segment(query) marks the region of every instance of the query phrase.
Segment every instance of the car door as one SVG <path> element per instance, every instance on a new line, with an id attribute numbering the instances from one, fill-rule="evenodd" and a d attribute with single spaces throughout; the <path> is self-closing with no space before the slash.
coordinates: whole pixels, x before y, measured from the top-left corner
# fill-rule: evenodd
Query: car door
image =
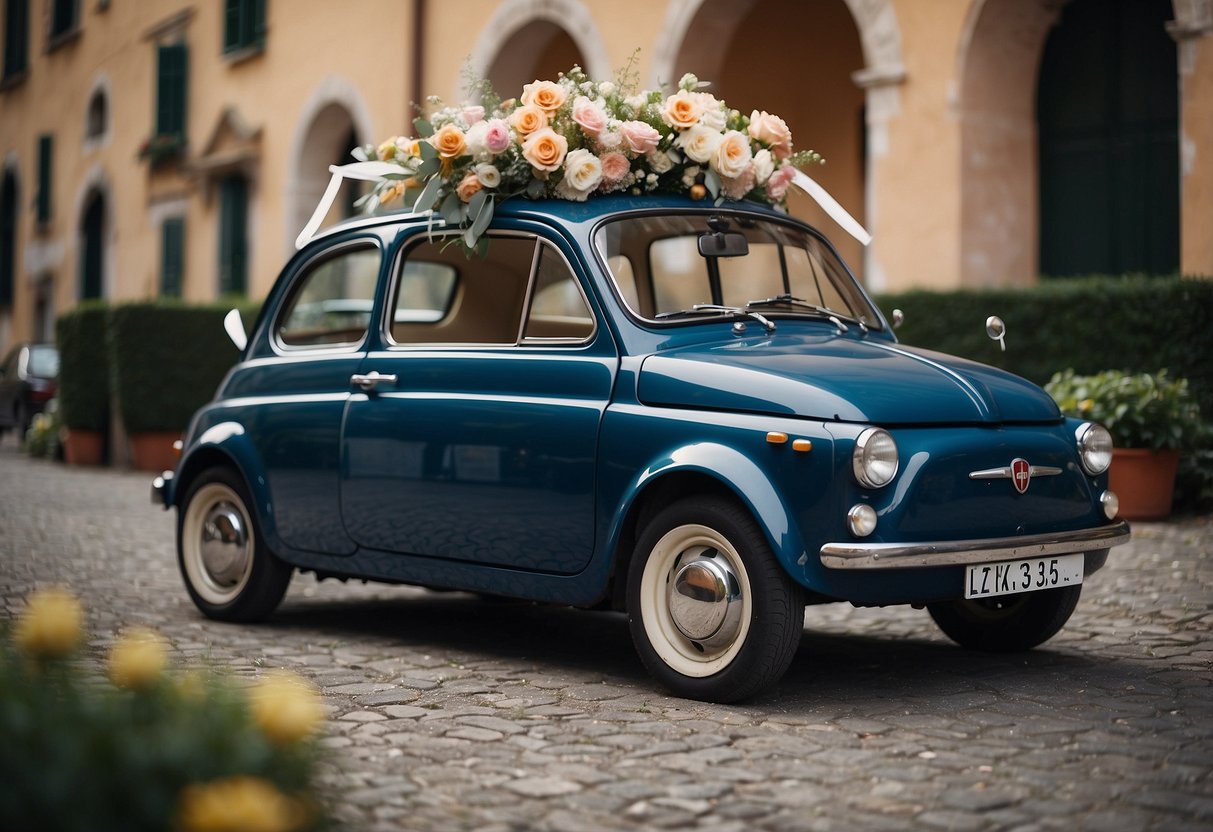
<path id="1" fill-rule="evenodd" d="M 397 263 L 384 349 L 370 352 L 359 374 L 362 385 L 349 399 L 343 433 L 342 515 L 349 533 L 361 546 L 400 554 L 474 562 L 559 574 L 575 573 L 587 564 L 594 550 L 594 490 L 599 424 L 611 394 L 617 362 L 613 339 L 599 320 L 567 258 L 553 245 L 535 234 L 493 234 L 486 258 L 468 257 L 448 239 L 419 236 L 403 245 Z"/>

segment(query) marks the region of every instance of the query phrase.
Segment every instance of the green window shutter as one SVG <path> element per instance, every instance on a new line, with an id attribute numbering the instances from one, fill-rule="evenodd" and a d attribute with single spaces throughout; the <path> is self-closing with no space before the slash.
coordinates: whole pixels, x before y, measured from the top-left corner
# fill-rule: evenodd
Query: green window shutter
<path id="1" fill-rule="evenodd" d="M 78 12 L 78 0 L 53 0 L 50 37 L 54 37 L 68 33 L 77 28 Z"/>
<path id="2" fill-rule="evenodd" d="M 241 47 L 241 16 L 242 3 L 238 0 L 225 0 L 224 21 L 224 41 L 223 48 L 224 52 L 233 51 Z"/>
<path id="3" fill-rule="evenodd" d="M 157 106 L 156 115 L 156 135 L 184 137 L 186 124 L 186 111 L 188 47 L 184 44 L 158 46 Z"/>
<path id="4" fill-rule="evenodd" d="M 252 47 L 264 46 L 266 25 L 266 0 L 225 0 L 224 17 L 224 52 L 231 52 Z"/>
<path id="5" fill-rule="evenodd" d="M 219 229 L 219 291 L 221 295 L 245 294 L 247 285 L 247 221 L 248 185 L 243 176 L 234 176 L 223 180 L 219 187 L 220 206 Z"/>
<path id="6" fill-rule="evenodd" d="M 184 249 L 185 219 L 181 217 L 172 217 L 163 221 L 162 229 L 161 295 L 167 297 L 178 297 L 182 295 L 184 271 Z"/>
<path id="7" fill-rule="evenodd" d="M 28 67 L 28 45 L 29 39 L 28 16 L 28 0 L 7 0 L 5 18 L 5 31 L 3 77 L 7 78 L 25 72 Z"/>
<path id="8" fill-rule="evenodd" d="M 51 220 L 52 203 L 51 198 L 52 194 L 53 136 L 49 135 L 39 136 L 38 145 L 38 190 L 36 196 L 36 218 L 38 222 L 45 223 Z"/>
<path id="9" fill-rule="evenodd" d="M 250 31 L 251 35 L 251 43 L 259 47 L 263 47 L 265 43 L 266 23 L 266 6 L 267 0 L 252 0 L 249 4 L 252 10 L 250 14 L 252 19 Z"/>
<path id="10" fill-rule="evenodd" d="M 12 306 L 14 298 L 14 288 L 16 280 L 16 234 L 17 192 L 15 179 L 11 174 L 6 172 L 0 185 L 0 307 Z"/>

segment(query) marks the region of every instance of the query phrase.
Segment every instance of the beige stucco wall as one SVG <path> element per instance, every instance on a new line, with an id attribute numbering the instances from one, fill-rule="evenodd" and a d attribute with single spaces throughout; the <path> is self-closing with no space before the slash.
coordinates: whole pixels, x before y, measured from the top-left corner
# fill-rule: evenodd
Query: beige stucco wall
<path id="1" fill-rule="evenodd" d="M 55 312 L 78 300 L 79 227 L 90 188 L 107 195 L 106 297 L 120 301 L 155 296 L 160 278 L 160 224 L 166 216 L 186 216 L 186 299 L 210 301 L 218 294 L 216 177 L 234 166 L 251 176 L 249 295 L 261 298 L 271 285 L 324 184 L 338 141 L 352 129 L 361 142 L 410 131 L 412 100 L 434 93 L 458 102 L 466 65 L 483 73 L 508 63 L 514 73 L 576 54 L 590 74 L 608 78 L 639 49 L 637 69 L 642 84 L 674 83 L 683 70 L 694 70 L 737 106 L 777 111 L 790 121 L 798 145 L 826 153 L 828 165 L 811 172 L 876 236 L 865 251 L 798 199 L 793 209 L 821 222 L 873 289 L 1027 284 L 1036 278 L 1035 70 L 1049 22 L 1064 3 L 1054 0 L 848 0 L 790 6 L 779 0 L 619 0 L 608 5 L 582 0 L 461 0 L 457 6 L 424 0 L 422 37 L 413 37 L 417 2 L 359 0 L 356 8 L 323 0 L 269 0 L 267 48 L 235 62 L 222 54 L 222 3 L 173 0 L 82 4 L 80 35 L 49 54 L 44 51 L 44 0 L 32 0 L 29 77 L 0 94 L 0 162 L 17 173 L 19 192 L 17 287 L 14 308 L 0 314 L 0 347 L 33 333 L 33 280 L 46 273 L 55 277 Z M 1182 211 L 1181 265 L 1185 272 L 1213 273 L 1213 0 L 1177 0 L 1174 35 L 1180 44 Z M 190 47 L 187 164 L 153 172 L 135 154 L 154 122 L 156 30 L 185 11 L 178 30 Z M 53 219 L 44 230 L 33 227 L 37 136 L 55 134 Z M 109 130 L 100 143 L 83 141 L 88 94 L 96 87 L 108 90 Z M 534 49 L 526 27 L 558 26 L 566 32 L 549 47 Z"/>

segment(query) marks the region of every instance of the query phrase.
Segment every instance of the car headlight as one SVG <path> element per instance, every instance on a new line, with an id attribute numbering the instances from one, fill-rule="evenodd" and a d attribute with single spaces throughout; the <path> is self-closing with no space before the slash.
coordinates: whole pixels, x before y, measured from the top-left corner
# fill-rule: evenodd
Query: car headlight
<path id="1" fill-rule="evenodd" d="M 1110 465 L 1112 460 L 1113 443 L 1110 433 L 1103 426 L 1088 422 L 1082 424 L 1076 432 L 1077 445 L 1082 466 L 1087 474 L 1094 476 L 1104 473 Z"/>
<path id="2" fill-rule="evenodd" d="M 852 463 L 854 476 L 860 485 L 870 488 L 880 488 L 892 481 L 898 471 L 898 451 L 894 439 L 886 430 L 879 428 L 868 428 L 861 433 L 856 442 Z"/>

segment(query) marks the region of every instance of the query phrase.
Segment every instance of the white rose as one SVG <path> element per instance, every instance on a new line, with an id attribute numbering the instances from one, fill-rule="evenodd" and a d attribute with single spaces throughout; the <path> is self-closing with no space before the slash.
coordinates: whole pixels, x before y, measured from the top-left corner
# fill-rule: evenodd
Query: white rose
<path id="1" fill-rule="evenodd" d="M 698 124 L 683 132 L 676 141 L 687 157 L 698 163 L 706 163 L 711 160 L 723 138 L 719 131 Z"/>
<path id="2" fill-rule="evenodd" d="M 609 81 L 599 82 L 598 89 L 599 94 L 603 96 L 609 96 L 613 94 L 616 88 L 614 83 Z"/>
<path id="3" fill-rule="evenodd" d="M 642 109 L 647 105 L 648 101 L 647 96 L 638 94 L 636 95 L 629 96 L 623 100 L 626 105 L 634 110 L 638 111 Z"/>
<path id="4" fill-rule="evenodd" d="M 752 154 L 749 137 L 738 131 L 729 131 L 722 136 L 716 144 L 711 159 L 711 165 L 721 176 L 731 178 L 740 177 L 748 170 L 752 160 Z"/>
<path id="5" fill-rule="evenodd" d="M 579 148 L 568 153 L 565 158 L 564 165 L 565 171 L 563 185 L 569 190 L 579 195 L 582 199 L 600 183 L 602 176 L 602 168 L 601 161 L 589 151 L 583 148 Z"/>
<path id="6" fill-rule="evenodd" d="M 700 120 L 700 124 L 713 130 L 719 133 L 723 133 L 727 122 L 727 114 L 723 107 L 711 95 L 706 96 L 712 100 L 711 106 L 705 106 L 704 112 Z"/>
<path id="7" fill-rule="evenodd" d="M 491 164 L 486 163 L 477 165 L 474 169 L 475 174 L 484 188 L 495 188 L 499 186 L 501 181 L 501 174 L 497 167 Z"/>
<path id="8" fill-rule="evenodd" d="M 756 180 L 759 185 L 764 185 L 774 171 L 774 161 L 769 150 L 764 148 L 758 151 L 754 156 L 753 161 Z"/>
<path id="9" fill-rule="evenodd" d="M 661 174 L 669 171 L 673 166 L 673 162 L 667 153 L 657 150 L 647 153 L 645 158 L 649 167 L 654 173 Z"/>
<path id="10" fill-rule="evenodd" d="M 487 122 L 481 121 L 472 125 L 464 136 L 467 143 L 467 152 L 474 157 L 480 158 L 490 155 L 486 142 L 486 138 L 488 131 L 488 126 Z"/>
<path id="11" fill-rule="evenodd" d="M 683 185 L 688 188 L 695 184 L 702 169 L 698 166 L 689 166 L 683 171 L 682 181 Z"/>

